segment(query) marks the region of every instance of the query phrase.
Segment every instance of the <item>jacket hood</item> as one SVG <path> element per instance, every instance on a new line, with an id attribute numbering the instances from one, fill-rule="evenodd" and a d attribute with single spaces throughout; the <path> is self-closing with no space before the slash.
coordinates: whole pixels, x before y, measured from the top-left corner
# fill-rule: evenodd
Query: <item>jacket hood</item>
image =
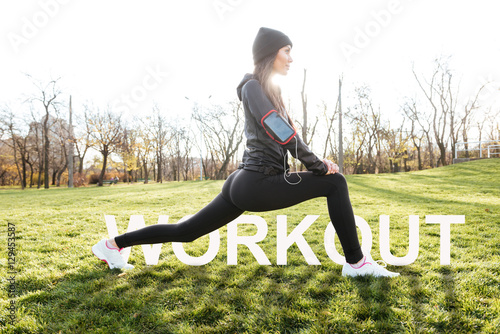
<path id="1" fill-rule="evenodd" d="M 248 73 L 246 74 L 245 74 L 242 80 L 237 87 L 237 95 L 240 101 L 242 101 L 242 89 L 245 84 L 252 79 L 253 79 L 253 74 Z"/>

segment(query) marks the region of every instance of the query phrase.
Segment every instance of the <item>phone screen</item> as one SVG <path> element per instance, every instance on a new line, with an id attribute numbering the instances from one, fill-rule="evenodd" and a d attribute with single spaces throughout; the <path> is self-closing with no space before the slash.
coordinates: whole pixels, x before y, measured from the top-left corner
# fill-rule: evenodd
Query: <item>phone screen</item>
<path id="1" fill-rule="evenodd" d="M 276 112 L 272 112 L 263 120 L 263 124 L 268 128 L 265 130 L 271 131 L 273 136 L 275 136 L 275 140 L 276 140 L 282 143 L 286 143 L 297 133 L 288 123 L 285 119 Z"/>

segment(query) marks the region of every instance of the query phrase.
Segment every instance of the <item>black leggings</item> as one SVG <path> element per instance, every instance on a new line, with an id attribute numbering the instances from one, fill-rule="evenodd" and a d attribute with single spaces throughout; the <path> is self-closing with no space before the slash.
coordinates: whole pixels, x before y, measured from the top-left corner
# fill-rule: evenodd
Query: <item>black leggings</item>
<path id="1" fill-rule="evenodd" d="M 136 231 L 126 233 L 116 237 L 115 241 L 120 248 L 134 245 L 170 242 L 190 242 L 219 228 L 229 223 L 246 211 L 261 212 L 286 208 L 310 199 L 323 196 L 327 198 L 329 215 L 341 243 L 347 263 L 357 263 L 363 256 L 357 234 L 354 216 L 350 202 L 346 180 L 342 174 L 334 174 L 323 176 L 317 176 L 310 172 L 303 172 L 299 173 L 302 179 L 300 183 L 293 185 L 286 182 L 282 174 L 267 176 L 262 173 L 239 169 L 231 174 L 224 184 L 221 193 L 203 209 L 185 221 L 177 224 L 159 224 L 145 227 Z M 293 173 L 288 180 L 293 183 L 298 181 L 297 175 Z"/>

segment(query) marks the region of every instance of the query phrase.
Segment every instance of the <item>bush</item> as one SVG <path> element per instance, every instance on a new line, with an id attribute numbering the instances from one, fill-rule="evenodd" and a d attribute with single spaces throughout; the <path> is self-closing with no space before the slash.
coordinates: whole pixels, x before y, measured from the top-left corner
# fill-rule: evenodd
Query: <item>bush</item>
<path id="1" fill-rule="evenodd" d="M 95 173 L 91 174 L 90 174 L 88 183 L 91 184 L 97 184 L 99 180 L 99 174 Z M 106 174 L 104 178 L 105 180 L 106 178 Z"/>
<path id="2" fill-rule="evenodd" d="M 73 183 L 74 187 L 81 187 L 87 185 L 87 180 L 86 175 L 85 173 L 79 174 L 81 173 L 74 173 L 73 178 Z"/>
<path id="3" fill-rule="evenodd" d="M 103 181 L 106 180 L 110 180 L 115 177 L 118 176 L 119 180 L 123 182 L 125 177 L 126 176 L 122 173 L 113 172 L 109 173 L 105 173 L 104 178 L 103 176 Z M 93 173 L 91 174 L 90 174 L 88 183 L 91 184 L 97 184 L 98 182 L 100 173 Z"/>

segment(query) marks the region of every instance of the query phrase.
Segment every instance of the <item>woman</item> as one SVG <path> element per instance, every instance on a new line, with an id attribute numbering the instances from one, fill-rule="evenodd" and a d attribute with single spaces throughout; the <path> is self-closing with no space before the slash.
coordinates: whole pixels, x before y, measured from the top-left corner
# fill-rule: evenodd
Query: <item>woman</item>
<path id="1" fill-rule="evenodd" d="M 359 242 L 345 178 L 339 172 L 338 166 L 329 160 L 321 160 L 310 150 L 296 133 L 286 112 L 279 87 L 272 83 L 272 77 L 277 74 L 286 75 L 293 60 L 290 55 L 293 44 L 286 35 L 279 31 L 267 28 L 260 28 L 253 45 L 253 53 L 255 69 L 253 74 L 246 74 L 237 88 L 238 97 L 243 103 L 245 114 L 245 134 L 247 138 L 247 147 L 243 156 L 243 161 L 238 170 L 231 174 L 224 184 L 221 193 L 208 205 L 186 221 L 176 224 L 161 224 L 150 226 L 106 240 L 104 239 L 92 247 L 94 254 L 102 260 L 107 262 L 110 268 L 134 268 L 122 259 L 119 249 L 133 245 L 172 242 L 190 242 L 227 224 L 239 216 L 245 211 L 268 211 L 288 207 L 316 197 L 326 197 L 330 217 L 341 243 L 347 262 L 343 267 L 342 274 L 346 276 L 361 276 L 368 275 L 394 277 L 400 274 L 388 271 L 376 263 L 369 254 L 363 255 Z M 288 170 L 288 152 L 303 163 L 309 171 L 289 175 Z"/>

